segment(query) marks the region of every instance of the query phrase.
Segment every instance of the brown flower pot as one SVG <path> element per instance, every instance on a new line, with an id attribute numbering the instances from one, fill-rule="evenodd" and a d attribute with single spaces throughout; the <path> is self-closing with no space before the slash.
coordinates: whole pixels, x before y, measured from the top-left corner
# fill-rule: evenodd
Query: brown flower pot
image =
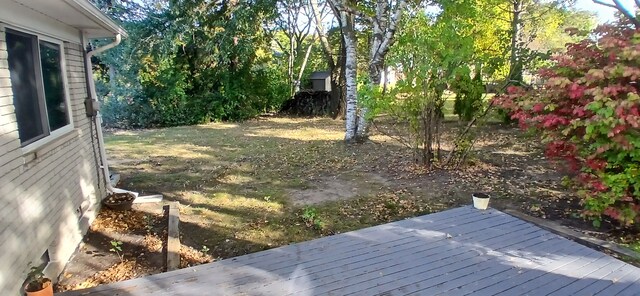
<path id="1" fill-rule="evenodd" d="M 28 289 L 26 285 L 25 287 L 25 291 L 27 296 L 53 296 L 53 286 L 50 280 L 46 282 L 42 285 L 45 287 L 40 290 L 36 291 L 29 291 L 32 289 Z"/>
<path id="2" fill-rule="evenodd" d="M 135 196 L 129 193 L 112 193 L 103 200 L 103 204 L 107 207 L 113 210 L 119 211 L 130 210 L 132 206 Z"/>

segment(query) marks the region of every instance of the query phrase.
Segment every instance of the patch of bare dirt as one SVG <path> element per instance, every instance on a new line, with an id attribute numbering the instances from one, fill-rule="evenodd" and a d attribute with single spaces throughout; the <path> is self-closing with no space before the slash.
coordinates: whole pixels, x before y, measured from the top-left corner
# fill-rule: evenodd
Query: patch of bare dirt
<path id="1" fill-rule="evenodd" d="M 304 189 L 289 189 L 289 196 L 292 202 L 295 206 L 310 205 L 318 204 L 329 201 L 346 200 L 361 196 L 375 194 L 381 187 L 389 185 L 389 180 L 380 175 L 372 173 L 365 173 L 352 178 L 344 175 L 330 176 L 324 176 L 312 181 L 311 186 Z"/>

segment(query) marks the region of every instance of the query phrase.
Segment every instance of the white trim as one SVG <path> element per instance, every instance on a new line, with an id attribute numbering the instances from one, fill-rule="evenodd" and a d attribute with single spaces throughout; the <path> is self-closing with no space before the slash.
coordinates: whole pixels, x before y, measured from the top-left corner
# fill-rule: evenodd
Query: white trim
<path id="1" fill-rule="evenodd" d="M 13 1 L 2 1 L 2 7 L 0 10 L 0 21 L 9 25 L 20 31 L 41 33 L 61 40 L 80 44 L 79 33 L 79 29 L 75 28 L 53 18 L 44 15 L 18 3 Z"/>
<path id="2" fill-rule="evenodd" d="M 124 38 L 128 37 L 126 31 L 116 23 L 108 16 L 106 15 L 91 3 L 87 0 L 63 0 L 73 7 L 74 5 L 68 2 L 76 3 L 75 7 L 76 6 L 80 6 L 84 11 L 78 11 L 86 16 L 85 12 L 90 13 L 87 16 L 92 18 L 98 21 L 102 24 L 104 28 L 114 33 L 112 35 L 120 34 Z M 113 37 L 111 36 L 100 36 L 103 37 Z"/>
<path id="3" fill-rule="evenodd" d="M 21 149 L 23 155 L 31 153 L 44 147 L 48 144 L 61 138 L 74 131 L 73 124 L 70 124 L 52 132 L 47 136 L 23 147 Z"/>
<path id="4" fill-rule="evenodd" d="M 39 42 L 42 41 L 53 43 L 60 47 L 60 64 L 64 95 L 66 106 L 68 124 L 54 131 L 49 130 L 49 134 L 40 139 L 21 147 L 22 155 L 27 154 L 39 149 L 51 142 L 56 140 L 59 138 L 64 136 L 74 130 L 75 125 L 73 119 L 71 99 L 68 80 L 68 72 L 66 62 L 65 46 L 64 41 L 33 32 L 34 31 L 24 31 L 18 28 L 0 23 L 0 27 L 5 35 L 5 41 L 6 39 L 6 28 L 16 31 L 34 35 L 35 35 L 38 42 L 36 49 L 39 57 L 40 55 Z M 20 129 L 19 122 L 16 122 L 18 129 Z M 48 114 L 44 114 L 47 118 L 48 123 Z M 40 75 L 42 75 L 42 68 L 40 71 Z M 47 102 L 39 102 L 45 104 Z"/>
<path id="5" fill-rule="evenodd" d="M 66 56 L 65 50 L 66 50 L 64 42 L 56 39 L 45 36 L 41 36 L 37 35 L 39 41 L 41 40 L 59 45 L 60 47 L 60 65 L 62 73 L 63 88 L 65 100 L 67 108 L 67 117 L 69 124 L 61 128 L 62 129 L 70 125 L 73 129 L 74 126 L 72 110 L 72 104 L 70 96 L 69 86 L 68 79 L 68 72 L 66 62 L 67 61 Z M 54 133 L 51 131 L 50 135 Z"/>

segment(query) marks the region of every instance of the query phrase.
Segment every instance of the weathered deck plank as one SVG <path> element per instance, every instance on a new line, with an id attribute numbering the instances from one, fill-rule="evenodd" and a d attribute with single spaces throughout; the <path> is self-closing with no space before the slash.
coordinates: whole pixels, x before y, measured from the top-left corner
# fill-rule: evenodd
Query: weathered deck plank
<path id="1" fill-rule="evenodd" d="M 190 268 L 80 291 L 60 294 L 65 296 L 84 295 L 114 295 L 131 296 L 154 295 L 437 295 L 582 295 L 640 295 L 640 269 L 611 257 L 573 242 L 533 225 L 496 210 L 478 211 L 469 206 L 450 210 L 256 253 Z"/>

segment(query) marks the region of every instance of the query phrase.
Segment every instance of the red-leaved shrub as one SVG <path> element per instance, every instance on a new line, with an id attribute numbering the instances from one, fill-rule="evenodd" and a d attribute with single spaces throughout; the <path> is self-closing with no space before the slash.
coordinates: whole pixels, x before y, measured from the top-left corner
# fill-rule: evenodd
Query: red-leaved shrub
<path id="1" fill-rule="evenodd" d="M 577 192 L 583 199 L 586 215 L 594 219 L 594 224 L 598 225 L 603 214 L 627 225 L 640 223 L 640 32 L 623 24 L 600 26 L 595 32 L 595 38 L 568 45 L 566 53 L 554 57 L 553 66 L 541 70 L 539 74 L 546 82 L 541 89 L 526 90 L 518 87 L 510 87 L 505 95 L 496 97 L 495 104 L 510 111 L 513 119 L 517 119 L 522 127 L 532 127 L 541 131 L 546 145 L 546 156 L 565 160 L 570 168 L 576 171 L 576 183 L 581 189 Z"/>

